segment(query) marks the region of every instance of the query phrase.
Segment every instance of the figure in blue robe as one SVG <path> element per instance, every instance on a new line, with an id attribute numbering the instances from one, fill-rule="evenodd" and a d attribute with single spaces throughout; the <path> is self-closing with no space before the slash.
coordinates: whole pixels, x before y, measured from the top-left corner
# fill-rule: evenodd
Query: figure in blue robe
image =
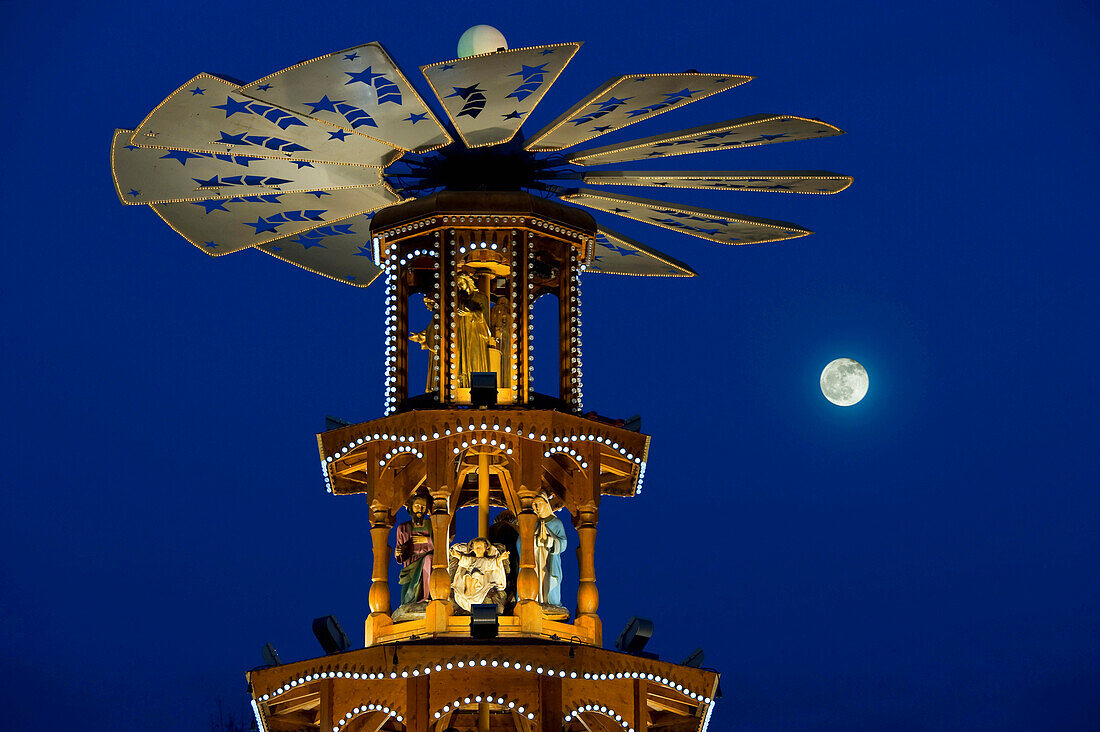
<path id="1" fill-rule="evenodd" d="M 567 546 L 567 540 L 563 522 L 555 516 L 547 498 L 540 496 L 533 501 L 532 508 L 540 520 L 535 531 L 534 544 L 535 568 L 539 582 L 538 602 L 545 605 L 561 606 L 561 593 L 562 573 L 560 556 Z"/>

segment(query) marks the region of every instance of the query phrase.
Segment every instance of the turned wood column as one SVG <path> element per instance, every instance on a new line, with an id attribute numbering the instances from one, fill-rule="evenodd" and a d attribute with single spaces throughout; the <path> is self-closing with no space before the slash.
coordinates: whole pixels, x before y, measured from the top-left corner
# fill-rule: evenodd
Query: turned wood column
<path id="1" fill-rule="evenodd" d="M 594 544 L 597 532 L 598 516 L 598 509 L 591 506 L 578 508 L 575 524 L 579 539 L 579 545 L 577 549 L 578 568 L 577 617 L 595 616 L 598 608 L 599 596 L 595 580 Z"/>
<path id="2" fill-rule="evenodd" d="M 373 560 L 372 582 L 369 592 L 369 602 L 372 616 L 380 614 L 386 615 L 390 614 L 390 594 L 388 573 L 390 560 L 390 548 L 388 544 L 388 537 L 394 521 L 393 513 L 387 507 L 371 506 L 371 529 Z"/>
<path id="3" fill-rule="evenodd" d="M 432 490 L 431 517 L 433 533 L 433 549 L 432 570 L 430 575 L 429 586 L 431 600 L 449 600 L 451 580 L 448 571 L 449 529 L 452 518 L 449 509 L 449 493 L 445 487 L 441 490 L 437 488 Z"/>
<path id="4" fill-rule="evenodd" d="M 538 519 L 531 506 L 533 500 L 528 497 L 520 497 L 522 508 L 517 518 L 519 526 L 520 544 L 519 572 L 517 578 L 517 594 L 519 602 L 536 601 L 538 596 L 539 582 L 535 568 L 534 547 L 534 537 Z"/>

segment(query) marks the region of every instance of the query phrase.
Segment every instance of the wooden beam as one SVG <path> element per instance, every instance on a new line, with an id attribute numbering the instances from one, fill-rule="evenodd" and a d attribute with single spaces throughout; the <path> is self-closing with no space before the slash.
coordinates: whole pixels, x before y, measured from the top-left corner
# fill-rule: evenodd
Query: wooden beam
<path id="1" fill-rule="evenodd" d="M 553 732 L 561 729 L 563 717 L 562 700 L 562 682 L 561 677 L 539 676 L 539 705 L 538 728 L 539 732 Z"/>

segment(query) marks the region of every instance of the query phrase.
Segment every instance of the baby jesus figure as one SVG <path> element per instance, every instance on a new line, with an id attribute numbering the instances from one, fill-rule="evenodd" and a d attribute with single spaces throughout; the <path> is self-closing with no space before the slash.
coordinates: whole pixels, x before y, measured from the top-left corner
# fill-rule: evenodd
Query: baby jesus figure
<path id="1" fill-rule="evenodd" d="M 452 585 L 454 601 L 459 607 L 468 612 L 473 604 L 494 603 L 501 607 L 505 599 L 506 579 L 506 563 L 510 554 L 499 545 L 493 545 L 486 538 L 478 537 L 468 542 L 455 544 L 450 548 Z"/>

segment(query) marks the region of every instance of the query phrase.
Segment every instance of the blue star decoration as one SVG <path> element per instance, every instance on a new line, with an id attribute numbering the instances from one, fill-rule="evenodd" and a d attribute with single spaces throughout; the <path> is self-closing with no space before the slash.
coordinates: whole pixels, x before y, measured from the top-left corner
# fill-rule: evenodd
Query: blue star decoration
<path id="1" fill-rule="evenodd" d="M 608 248 L 613 250 L 621 256 L 640 256 L 638 252 L 624 247 L 609 243 Z"/>
<path id="2" fill-rule="evenodd" d="M 276 232 L 279 225 L 284 222 L 271 223 L 262 217 L 258 217 L 257 222 L 252 223 L 244 222 L 245 225 L 254 227 L 256 235 L 267 232 Z"/>
<path id="3" fill-rule="evenodd" d="M 697 93 L 702 90 L 690 90 L 688 87 L 678 92 L 668 93 L 664 93 L 663 96 L 666 96 L 666 103 L 674 103 L 682 99 L 690 98 L 695 93 Z"/>
<path id="4" fill-rule="evenodd" d="M 346 131 L 341 129 L 329 133 L 329 139 L 333 139 L 341 141 L 345 140 L 349 133 Z"/>
<path id="5" fill-rule="evenodd" d="M 544 55 L 542 56 L 553 54 L 555 53 L 555 49 L 545 49 L 540 52 L 540 55 Z"/>
<path id="6" fill-rule="evenodd" d="M 213 105 L 212 108 L 223 109 L 226 113 L 226 119 L 237 113 L 251 114 L 248 108 L 248 102 L 238 102 L 227 96 L 227 100 L 225 104 L 221 105 Z"/>
<path id="7" fill-rule="evenodd" d="M 207 200 L 194 202 L 194 205 L 204 206 L 206 215 L 218 210 L 228 212 L 228 210 L 225 206 L 226 201 L 218 200 Z"/>
<path id="8" fill-rule="evenodd" d="M 318 190 L 319 191 L 310 191 L 305 193 L 308 195 L 313 195 L 319 199 L 323 196 L 333 195 L 330 192 Z"/>
<path id="9" fill-rule="evenodd" d="M 524 113 L 515 110 L 512 113 L 504 114 L 501 116 L 505 119 L 520 119 Z"/>
<path id="10" fill-rule="evenodd" d="M 613 129 L 613 127 L 609 125 L 605 126 L 601 126 L 592 128 L 592 132 L 598 132 L 602 133 Z"/>
<path id="11" fill-rule="evenodd" d="M 444 64 L 438 68 L 438 71 L 442 71 L 449 70 L 454 68 L 454 64 Z"/>
<path id="12" fill-rule="evenodd" d="M 270 247 L 270 251 L 274 253 L 276 253 L 281 252 L 283 248 L 275 245 L 271 245 Z"/>
<path id="13" fill-rule="evenodd" d="M 478 88 L 480 83 L 479 82 L 467 87 L 451 87 L 454 89 L 454 93 L 448 95 L 444 98 L 458 97 L 466 99 L 475 94 L 482 93 L 485 91 Z"/>
<path id="14" fill-rule="evenodd" d="M 384 76 L 382 73 L 375 73 L 371 71 L 372 67 L 368 66 L 362 72 L 343 72 L 351 78 L 345 82 L 345 85 L 351 84 L 355 82 L 363 83 L 369 85 L 373 85 L 373 79 Z"/>
<path id="15" fill-rule="evenodd" d="M 628 97 L 623 99 L 619 99 L 613 96 L 605 101 L 597 101 L 588 106 L 600 105 L 601 111 L 612 107 L 624 104 L 634 97 Z"/>
<path id="16" fill-rule="evenodd" d="M 196 88 L 189 90 L 192 95 L 204 95 L 205 89 L 196 86 Z"/>
<path id="17" fill-rule="evenodd" d="M 406 118 L 402 121 L 409 121 L 414 125 L 420 121 L 426 120 L 428 115 L 425 113 L 411 113 L 409 117 Z"/>
<path id="18" fill-rule="evenodd" d="M 312 239 L 307 238 L 303 235 L 299 235 L 296 239 L 290 240 L 291 243 L 298 243 L 302 245 L 305 251 L 314 247 L 327 248 L 326 246 L 320 243 L 321 238 Z"/>
<path id="19" fill-rule="evenodd" d="M 528 66 L 524 64 L 521 64 L 521 70 L 517 72 L 507 75 L 510 76 L 522 76 L 524 81 L 528 80 L 531 76 L 541 75 L 546 73 L 545 67 L 549 64 L 545 63 L 538 66 Z"/>
<path id="20" fill-rule="evenodd" d="M 354 53 L 344 55 L 344 59 L 350 61 L 355 59 L 359 57 L 359 56 L 357 52 L 352 52 Z"/>
<path id="21" fill-rule="evenodd" d="M 358 245 L 358 252 L 353 253 L 353 256 L 358 256 L 372 258 L 373 260 L 373 253 L 370 246 L 366 245 Z"/>
<path id="22" fill-rule="evenodd" d="M 127 195 L 129 195 L 136 198 L 139 194 L 140 196 L 140 191 L 135 189 L 131 188 Z"/>
<path id="23" fill-rule="evenodd" d="M 310 114 L 314 114 L 320 111 L 337 112 L 335 105 L 343 103 L 345 100 L 330 100 L 326 93 L 321 99 L 316 102 L 304 102 L 304 104 L 312 108 Z"/>
<path id="24" fill-rule="evenodd" d="M 138 146 L 134 146 L 133 144 L 125 146 L 125 149 L 131 151 L 139 149 Z"/>
<path id="25" fill-rule="evenodd" d="M 219 245 L 214 242 L 215 241 L 207 241 L 202 243 L 205 248 L 211 248 L 209 249 L 215 248 Z"/>
<path id="26" fill-rule="evenodd" d="M 178 160 L 181 164 L 185 166 L 188 159 L 195 158 L 200 158 L 204 156 L 194 153 L 181 150 L 171 150 L 168 154 L 161 156 L 161 159 L 173 159 Z"/>
<path id="27" fill-rule="evenodd" d="M 300 170 L 307 167 L 312 168 L 314 167 L 312 163 L 307 161 L 289 161 L 298 166 L 299 171 Z"/>
<path id="28" fill-rule="evenodd" d="M 270 90 L 273 86 L 269 83 L 265 83 L 267 84 L 260 85 L 255 88 L 260 91 L 265 91 Z"/>

